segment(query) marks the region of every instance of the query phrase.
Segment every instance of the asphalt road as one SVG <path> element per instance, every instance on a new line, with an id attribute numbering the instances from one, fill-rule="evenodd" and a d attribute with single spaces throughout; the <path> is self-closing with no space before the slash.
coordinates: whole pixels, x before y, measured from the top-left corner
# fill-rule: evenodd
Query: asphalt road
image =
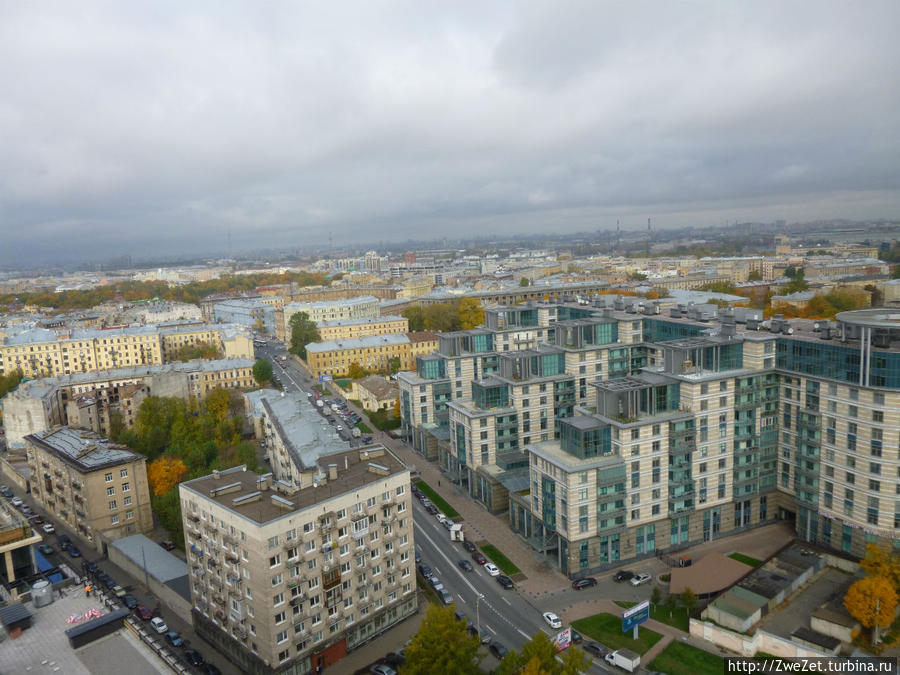
<path id="1" fill-rule="evenodd" d="M 414 499 L 413 507 L 415 546 L 423 561 L 430 566 L 443 585 L 453 596 L 457 611 L 463 612 L 473 624 L 480 625 L 482 634 L 496 640 L 509 649 L 520 649 L 538 631 L 543 631 L 552 639 L 558 631 L 550 628 L 540 615 L 545 611 L 560 611 L 574 601 L 584 599 L 584 591 L 569 590 L 551 599 L 546 606 L 536 608 L 514 589 L 506 590 L 483 567 L 476 564 L 460 543 L 449 541 L 449 532 Z M 283 363 L 278 358 L 286 353 L 285 347 L 270 341 L 265 347 L 257 347 L 257 356 L 267 358 L 273 362 L 273 368 L 286 390 L 307 392 L 312 390 L 315 382 L 305 369 L 292 358 Z M 598 660 L 594 660 L 591 673 L 614 673 Z M 463 558 L 473 563 L 474 571 L 466 572 L 457 564 Z M 498 661 L 489 653 L 482 665 L 493 668 Z M 367 418 L 365 411 L 356 409 L 366 422 Z M 648 593 L 638 591 L 635 595 L 642 597 Z M 401 644 L 390 647 L 395 651 Z M 618 592 L 623 589 L 616 583 Z M 348 439 L 357 443 L 358 439 Z"/>

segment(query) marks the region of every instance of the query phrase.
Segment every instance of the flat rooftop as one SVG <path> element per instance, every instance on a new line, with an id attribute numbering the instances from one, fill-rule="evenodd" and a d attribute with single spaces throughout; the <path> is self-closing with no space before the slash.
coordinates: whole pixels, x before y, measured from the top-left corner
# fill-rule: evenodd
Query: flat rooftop
<path id="1" fill-rule="evenodd" d="M 130 450 L 126 446 L 115 444 L 105 437 L 92 431 L 70 427 L 61 427 L 26 436 L 27 440 L 56 456 L 83 473 L 91 472 L 141 459 L 144 457 Z"/>
<path id="2" fill-rule="evenodd" d="M 385 478 L 408 471 L 407 467 L 383 445 L 373 445 L 366 447 L 320 457 L 319 466 L 321 473 L 313 486 L 298 488 L 279 481 L 273 481 L 271 474 L 257 474 L 241 466 L 182 483 L 181 487 L 216 502 L 230 511 L 258 524 L 263 525 Z M 334 479 L 328 479 L 329 465 L 335 465 L 338 476 Z"/>

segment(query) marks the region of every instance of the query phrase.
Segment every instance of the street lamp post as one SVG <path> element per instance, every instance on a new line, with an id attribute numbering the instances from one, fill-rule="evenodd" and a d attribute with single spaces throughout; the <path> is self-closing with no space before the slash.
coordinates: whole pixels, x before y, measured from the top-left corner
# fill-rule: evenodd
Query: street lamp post
<path id="1" fill-rule="evenodd" d="M 484 598 L 484 596 L 481 592 L 476 595 L 476 623 L 478 638 L 480 640 L 482 639 L 482 635 L 480 627 L 480 608 L 479 606 L 480 600 Z"/>

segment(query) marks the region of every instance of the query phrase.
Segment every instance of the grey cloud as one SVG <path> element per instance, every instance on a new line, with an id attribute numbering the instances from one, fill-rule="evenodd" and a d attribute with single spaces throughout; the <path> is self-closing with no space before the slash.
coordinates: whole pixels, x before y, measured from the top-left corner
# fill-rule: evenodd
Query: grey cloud
<path id="1" fill-rule="evenodd" d="M 900 9 L 894 2 L 850 3 L 609 3 L 565 0 L 554 2 L 451 4 L 437 2 L 210 4 L 11 3 L 0 6 L 0 84 L 0 236 L 0 263 L 51 250 L 63 255 L 175 252 L 216 244 L 230 226 L 237 242 L 292 246 L 325 242 L 330 231 L 350 241 L 524 230 L 588 229 L 655 216 L 661 224 L 710 224 L 753 214 L 759 218 L 892 217 L 898 208 L 898 49 L 893 35 Z M 57 244 L 75 234 L 86 241 L 82 249 Z"/>

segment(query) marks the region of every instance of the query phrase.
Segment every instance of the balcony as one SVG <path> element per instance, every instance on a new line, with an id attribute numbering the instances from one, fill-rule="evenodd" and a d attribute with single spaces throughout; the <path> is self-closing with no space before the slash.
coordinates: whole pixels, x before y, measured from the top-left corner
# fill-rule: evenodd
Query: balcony
<path id="1" fill-rule="evenodd" d="M 188 515 L 187 518 L 190 522 L 197 523 L 201 520 L 198 516 L 194 515 Z"/>

